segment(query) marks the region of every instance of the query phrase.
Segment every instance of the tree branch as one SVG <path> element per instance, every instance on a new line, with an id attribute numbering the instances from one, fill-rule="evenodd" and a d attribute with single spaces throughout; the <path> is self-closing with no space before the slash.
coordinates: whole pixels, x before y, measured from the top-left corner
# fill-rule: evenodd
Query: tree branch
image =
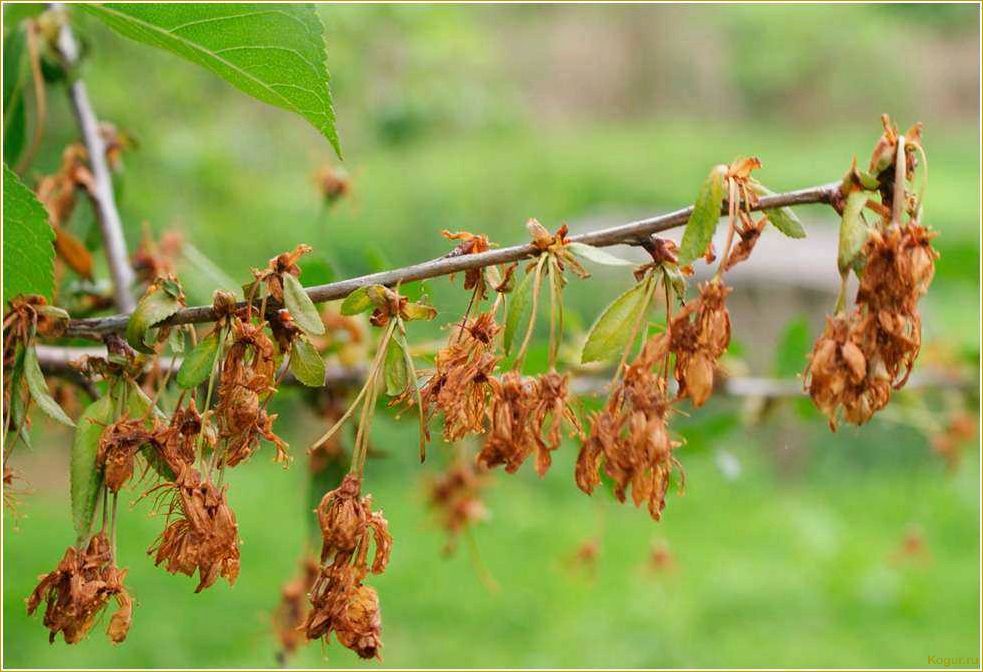
<path id="1" fill-rule="evenodd" d="M 91 105 L 86 87 L 75 71 L 78 64 L 79 51 L 77 42 L 66 17 L 61 23 L 57 44 L 70 82 L 68 88 L 71 104 L 88 156 L 94 183 L 89 193 L 99 223 L 108 265 L 114 288 L 114 300 L 117 307 L 123 313 L 133 312 L 135 301 L 131 291 L 134 280 L 134 273 L 129 263 L 122 222 L 117 208 L 112 180 L 105 156 L 105 143 L 100 132 L 98 120 Z M 64 7 L 59 3 L 51 3 L 51 9 L 64 12 Z"/>
<path id="2" fill-rule="evenodd" d="M 518 261 L 535 256 L 539 252 L 533 244 L 523 244 L 470 255 L 447 255 L 414 265 L 307 288 L 305 292 L 317 303 L 343 298 L 360 287 L 373 284 L 379 284 L 388 286 L 448 275 L 462 271 Z M 684 225 L 692 212 L 691 206 L 673 212 L 587 233 L 571 236 L 570 241 L 601 247 L 617 245 L 638 245 L 650 235 Z M 751 209 L 758 211 L 797 205 L 824 203 L 828 204 L 839 189 L 839 182 L 759 198 L 757 205 Z M 129 316 L 117 316 L 71 320 L 67 326 L 67 336 L 99 339 L 104 334 L 124 331 Z M 215 315 L 210 305 L 184 308 L 160 324 L 167 326 L 215 321 Z M 724 205 L 722 216 L 727 213 Z"/>

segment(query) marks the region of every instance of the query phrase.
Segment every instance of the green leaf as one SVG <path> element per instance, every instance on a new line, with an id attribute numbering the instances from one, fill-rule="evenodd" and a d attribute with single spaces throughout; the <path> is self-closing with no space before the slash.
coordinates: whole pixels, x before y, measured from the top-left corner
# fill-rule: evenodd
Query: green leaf
<path id="1" fill-rule="evenodd" d="M 394 337 L 388 344 L 385 359 L 383 373 L 387 396 L 396 396 L 402 393 L 408 385 L 409 375 L 406 360 L 406 354 L 403 347 Z"/>
<path id="2" fill-rule="evenodd" d="M 127 398 L 126 400 L 127 412 L 131 418 L 135 418 L 147 416 L 147 423 L 148 427 L 152 423 L 152 419 L 148 413 L 153 401 L 144 391 L 140 386 L 130 379 L 127 383 Z M 160 419 L 167 419 L 166 415 L 159 407 L 154 406 L 153 411 L 153 415 Z"/>
<path id="3" fill-rule="evenodd" d="M 100 438 L 106 426 L 113 421 L 114 401 L 110 395 L 106 395 L 89 405 L 83 412 L 79 420 L 72 447 L 70 465 L 70 486 L 71 504 L 74 527 L 79 541 L 83 541 L 89 533 L 103 479 L 103 471 L 97 467 L 96 460 Z"/>
<path id="4" fill-rule="evenodd" d="M 214 367 L 219 345 L 219 329 L 215 331 L 198 343 L 184 358 L 176 376 L 176 383 L 183 388 L 188 389 L 196 387 L 208 379 Z"/>
<path id="5" fill-rule="evenodd" d="M 319 312 L 299 281 L 296 277 L 288 273 L 283 273 L 284 303 L 297 326 L 307 334 L 320 335 L 325 334 L 325 328 Z"/>
<path id="6" fill-rule="evenodd" d="M 159 286 L 149 293 L 143 296 L 129 319 L 125 333 L 127 341 L 134 349 L 147 354 L 153 354 L 154 350 L 151 346 L 151 329 L 157 324 L 174 314 L 183 307 L 183 303 L 164 286 Z"/>
<path id="7" fill-rule="evenodd" d="M 663 276 L 663 282 L 671 288 L 677 299 L 681 302 L 685 301 L 686 285 L 686 281 L 677 264 L 664 263 L 660 266 Z"/>
<path id="8" fill-rule="evenodd" d="M 631 335 L 633 323 L 646 302 L 650 288 L 649 281 L 643 281 L 622 294 L 606 307 L 589 330 L 581 356 L 581 362 L 585 364 L 609 359 L 622 351 Z"/>
<path id="9" fill-rule="evenodd" d="M 721 214 L 721 209 L 725 195 L 725 182 L 726 166 L 717 165 L 709 174 L 700 188 L 693 210 L 687 222 L 679 251 L 679 264 L 685 265 L 702 256 L 712 239 L 716 226 Z"/>
<path id="10" fill-rule="evenodd" d="M 21 294 L 38 294 L 50 299 L 53 286 L 54 232 L 49 223 L 46 211 L 33 194 L 5 163 L 3 169 L 3 303 Z"/>
<path id="11" fill-rule="evenodd" d="M 369 286 L 363 286 L 355 290 L 346 297 L 342 303 L 340 310 L 343 315 L 354 315 L 362 313 L 374 308 L 375 304 L 369 293 Z"/>
<path id="12" fill-rule="evenodd" d="M 806 232 L 800 221 L 791 208 L 787 207 L 766 209 L 763 212 L 773 226 L 785 235 L 791 238 L 800 239 L 806 237 Z M 762 196 L 773 196 L 774 192 L 757 182 L 752 182 L 752 187 L 757 195 Z"/>
<path id="13" fill-rule="evenodd" d="M 535 271 L 528 272 L 513 292 L 508 303 L 503 341 L 503 348 L 506 355 L 510 354 L 513 341 L 520 324 L 525 322 L 531 310 L 531 295 Z"/>
<path id="14" fill-rule="evenodd" d="M 341 151 L 335 124 L 322 23 L 311 5 L 293 4 L 264 5 L 260 4 L 185 3 L 167 4 L 114 4 L 78 5 L 81 9 L 95 16 L 125 37 L 172 52 L 212 71 L 242 91 L 264 102 L 296 113 L 306 119 L 328 139 L 340 157 Z"/>
<path id="15" fill-rule="evenodd" d="M 594 246 L 576 242 L 569 242 L 565 247 L 578 256 L 598 264 L 610 266 L 635 266 L 633 262 L 614 256 L 602 249 Z"/>
<path id="16" fill-rule="evenodd" d="M 4 36 L 3 49 L 3 161 L 10 164 L 15 164 L 23 149 L 26 136 L 26 118 L 24 102 L 26 76 L 25 62 L 26 64 L 25 33 L 21 26 L 16 26 Z M 9 20 L 9 11 L 5 11 L 5 22 Z"/>
<path id="17" fill-rule="evenodd" d="M 24 373 L 25 348 L 21 345 L 17 345 L 13 365 L 4 372 L 9 371 L 10 379 L 9 390 L 11 390 L 10 407 L 12 427 L 17 430 L 17 434 L 9 440 L 15 443 L 18 435 L 27 447 L 31 447 L 30 439 L 26 424 L 27 418 L 27 410 L 24 396 L 21 392 Z"/>
<path id="18" fill-rule="evenodd" d="M 41 371 L 35 347 L 30 347 L 26 349 L 24 361 L 24 373 L 31 397 L 49 417 L 70 427 L 75 427 L 75 423 L 71 419 L 50 395 L 46 382 Z"/>
<path id="19" fill-rule="evenodd" d="M 862 211 L 869 197 L 866 192 L 858 190 L 850 193 L 845 204 L 840 227 L 839 234 L 838 266 L 841 273 L 847 273 L 858 262 L 860 254 L 869 234 L 869 230 L 862 216 Z"/>
<path id="20" fill-rule="evenodd" d="M 325 364 L 318 350 L 306 338 L 296 338 L 292 344 L 289 365 L 290 370 L 299 381 L 308 387 L 323 387 L 325 383 Z"/>

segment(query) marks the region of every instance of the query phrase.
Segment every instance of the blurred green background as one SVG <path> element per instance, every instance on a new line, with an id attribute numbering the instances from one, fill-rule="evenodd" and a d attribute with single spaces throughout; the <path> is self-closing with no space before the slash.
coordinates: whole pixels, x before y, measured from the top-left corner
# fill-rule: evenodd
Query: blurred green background
<path id="1" fill-rule="evenodd" d="M 526 217 L 583 230 L 684 206 L 711 166 L 750 153 L 762 158 L 761 180 L 777 191 L 839 179 L 855 155 L 864 163 L 888 111 L 903 128 L 921 119 L 931 167 L 925 222 L 940 231 L 938 277 L 923 305 L 925 350 L 919 369 L 975 378 L 979 359 L 979 8 L 963 5 L 778 6 L 569 6 L 322 6 L 337 116 L 353 193 L 329 208 L 322 203 L 312 176 L 324 163 L 338 164 L 327 143 L 301 120 L 248 98 L 194 65 L 124 40 L 80 16 L 74 17 L 88 52 L 83 72 L 98 114 L 140 140 L 119 178 L 120 202 L 132 249 L 146 224 L 155 233 L 174 229 L 238 283 L 274 254 L 306 241 L 340 278 L 430 258 L 450 249 L 440 229 L 481 231 L 503 245 L 523 241 Z M 396 543 L 388 572 L 369 581 L 381 594 L 386 666 L 918 667 L 937 657 L 979 656 L 979 438 L 964 442 L 962 462 L 952 469 L 932 449 L 932 434 L 960 412 L 978 420 L 978 397 L 949 388 L 903 393 L 871 425 L 831 432 L 806 403 L 720 398 L 673 427 L 688 443 L 678 452 L 687 472 L 687 493 L 671 498 L 661 524 L 599 492 L 588 499 L 572 483 L 577 445 L 564 445 L 548 475 L 497 473 L 485 499 L 492 517 L 475 529 L 476 547 L 499 590 L 484 586 L 465 544 L 450 559 L 440 555 L 445 538 L 427 508 L 422 482 L 448 461 L 450 447 L 435 442 L 426 466 L 417 464 L 414 422 L 379 421 L 373 442 L 386 456 L 369 463 L 366 488 L 388 517 Z M 270 447 L 227 477 L 243 543 L 240 581 L 193 595 L 194 582 L 153 567 L 144 552 L 163 526 L 144 503 L 126 507 L 120 534 L 122 564 L 138 603 L 129 640 L 113 648 L 98 629 L 80 646 L 49 645 L 39 617 L 27 618 L 23 602 L 39 574 L 52 568 L 73 538 L 66 495 L 69 434 L 35 417 L 33 452 L 19 448 L 11 462 L 30 483 L 16 517 L 4 514 L 3 663 L 9 667 L 256 667 L 276 664 L 270 614 L 303 546 L 307 519 L 303 449 L 324 427 L 295 390 L 277 397 L 278 429 L 299 457 L 289 471 L 269 463 Z M 727 365 L 734 373 L 791 378 L 799 371 L 836 292 L 835 215 L 825 207 L 801 208 L 810 238 L 790 244 L 769 233 L 745 273 L 734 275 L 735 342 Z M 571 351 L 600 308 L 631 282 L 624 272 L 594 267 L 595 279 L 569 285 Z M 29 179 L 55 170 L 62 147 L 76 135 L 64 94 L 54 86 L 47 135 Z M 337 644 L 308 646 L 288 663 L 307 667 L 364 665 Z M 428 283 L 443 323 L 460 314 L 466 300 L 459 280 Z M 207 301 L 218 279 L 189 264 L 181 277 L 193 303 Z M 593 575 L 571 560 L 582 543 L 600 542 Z M 83 237 L 93 224 L 84 207 L 71 225 Z M 652 566 L 652 544 L 672 557 L 669 566 Z M 414 341 L 438 336 L 437 325 L 410 335 Z"/>

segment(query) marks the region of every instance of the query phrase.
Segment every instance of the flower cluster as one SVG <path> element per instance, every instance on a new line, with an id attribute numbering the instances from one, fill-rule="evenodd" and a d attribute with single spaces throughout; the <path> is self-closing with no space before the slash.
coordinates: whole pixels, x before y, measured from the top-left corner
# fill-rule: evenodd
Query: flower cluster
<path id="1" fill-rule="evenodd" d="M 581 425 L 570 404 L 569 375 L 552 371 L 535 378 L 528 378 L 516 371 L 510 371 L 489 380 L 491 395 L 487 413 L 489 428 L 485 441 L 477 457 L 478 464 L 487 468 L 504 465 L 507 472 L 515 473 L 530 455 L 536 454 L 536 471 L 541 476 L 545 475 L 552 462 L 551 453 L 559 447 L 562 439 L 562 424 L 566 423 L 575 436 L 581 433 Z"/>
<path id="2" fill-rule="evenodd" d="M 681 488 L 684 478 L 681 465 L 672 453 L 681 443 L 670 438 L 667 421 L 671 406 L 665 377 L 655 373 L 654 368 L 664 362 L 668 343 L 664 335 L 657 335 L 648 340 L 637 359 L 626 367 L 603 409 L 593 414 L 590 432 L 583 444 L 577 460 L 575 479 L 579 488 L 589 495 L 601 481 L 599 469 L 603 464 L 605 472 L 613 481 L 615 496 L 623 502 L 630 487 L 634 505 L 639 506 L 645 503 L 653 519 L 660 520 L 673 471 L 678 471 Z"/>
<path id="3" fill-rule="evenodd" d="M 110 543 L 105 533 L 100 532 L 92 537 L 84 547 L 69 547 L 56 568 L 41 578 L 39 583 L 27 600 L 27 612 L 32 615 L 43 601 L 46 605 L 43 622 L 50 632 L 49 638 L 52 643 L 60 632 L 66 643 L 78 643 L 87 635 L 96 620 L 113 598 L 118 606 L 108 623 L 107 634 L 113 643 L 122 643 L 127 636 L 132 620 L 132 599 L 123 585 L 127 570 L 120 570 L 115 563 Z"/>
<path id="4" fill-rule="evenodd" d="M 492 386 L 491 380 L 500 358 L 495 353 L 494 341 L 501 328 L 496 324 L 493 311 L 480 314 L 455 329 L 446 346 L 436 353 L 434 371 L 421 390 L 421 398 L 427 426 L 438 409 L 444 416 L 443 439 L 450 443 L 461 439 L 470 434 L 484 433 L 487 402 Z M 406 395 L 407 400 L 412 403 L 412 398 Z"/>
<path id="5" fill-rule="evenodd" d="M 362 582 L 369 573 L 379 574 L 384 571 L 390 556 L 392 541 L 387 522 L 380 512 L 372 511 L 371 496 L 361 497 L 361 479 L 354 474 L 348 474 L 339 487 L 325 494 L 316 511 L 322 535 L 321 565 L 310 591 L 311 608 L 303 625 L 308 640 L 322 638 L 327 642 L 333 632 L 340 643 L 364 658 L 381 657 L 381 619 L 377 594 L 374 589 Z M 370 542 L 374 542 L 375 550 L 370 564 L 369 557 Z"/>
<path id="6" fill-rule="evenodd" d="M 167 511 L 168 517 L 177 512 L 177 518 L 169 523 L 147 553 L 154 556 L 155 565 L 162 565 L 166 571 L 192 576 L 197 572 L 200 580 L 194 592 L 199 592 L 210 586 L 221 576 L 231 585 L 235 583 L 239 572 L 239 537 L 235 515 L 227 503 L 225 489 L 218 487 L 192 467 L 187 467 L 177 475 L 176 481 L 163 483 L 156 487 L 171 495 Z"/>
<path id="7" fill-rule="evenodd" d="M 223 464 L 233 467 L 249 458 L 264 438 L 274 443 L 277 462 L 288 461 L 287 444 L 273 432 L 273 424 L 277 416 L 267 413 L 265 400 L 276 390 L 276 355 L 274 343 L 265 332 L 265 323 L 254 324 L 235 317 L 232 321 L 232 341 L 224 358 L 218 390 L 219 400 L 216 409 L 220 439 L 225 443 L 221 459 Z"/>
<path id="8" fill-rule="evenodd" d="M 669 349 L 675 356 L 674 376 L 679 384 L 679 397 L 689 397 L 695 407 L 703 405 L 712 393 L 717 362 L 729 345 L 731 328 L 729 314 L 724 301 L 731 290 L 720 281 L 714 280 L 703 284 L 700 288 L 700 296 L 686 303 L 672 321 L 669 331 Z"/>
<path id="9" fill-rule="evenodd" d="M 931 283 L 938 254 L 930 244 L 935 235 L 918 221 L 921 209 L 917 198 L 908 194 L 903 181 L 912 179 L 919 151 L 920 125 L 907 133 L 907 144 L 903 144 L 896 130 L 885 117 L 885 132 L 875 147 L 869 169 L 880 185 L 881 207 L 874 210 L 881 215 L 876 225 L 865 231 L 866 241 L 860 250 L 856 267 L 860 280 L 853 308 L 828 318 L 824 331 L 814 346 L 805 375 L 805 385 L 816 406 L 827 416 L 831 429 L 835 430 L 841 418 L 852 424 L 862 425 L 889 402 L 893 390 L 901 389 L 907 381 L 921 347 L 921 319 L 917 304 Z M 854 167 L 844 182 L 844 189 L 860 190 L 858 172 Z"/>
<path id="10" fill-rule="evenodd" d="M 487 518 L 488 512 L 481 498 L 481 493 L 486 484 L 488 476 L 482 468 L 474 466 L 470 461 L 463 459 L 455 459 L 448 468 L 428 484 L 427 493 L 428 502 L 448 538 L 445 550 L 448 554 L 454 550 L 458 536 L 474 523 Z"/>

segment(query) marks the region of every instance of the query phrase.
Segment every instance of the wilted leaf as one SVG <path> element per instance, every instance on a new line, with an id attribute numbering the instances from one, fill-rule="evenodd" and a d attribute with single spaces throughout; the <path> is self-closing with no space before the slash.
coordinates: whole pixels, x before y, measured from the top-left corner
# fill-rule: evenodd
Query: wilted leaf
<path id="1" fill-rule="evenodd" d="M 503 338 L 503 348 L 506 355 L 510 355 L 512 343 L 519 325 L 525 322 L 531 310 L 530 300 L 535 272 L 528 272 L 523 279 L 512 293 L 508 302 L 505 327 Z"/>
<path id="2" fill-rule="evenodd" d="M 421 302 L 411 302 L 406 304 L 404 310 L 407 320 L 415 321 L 416 320 L 433 320 L 437 315 L 437 310 L 431 305 Z"/>
<path id="3" fill-rule="evenodd" d="M 3 303 L 21 294 L 38 294 L 50 299 L 53 285 L 54 233 L 49 223 L 45 209 L 31 192 L 5 163 L 3 169 Z"/>
<path id="4" fill-rule="evenodd" d="M 678 255 L 680 264 L 687 264 L 703 255 L 712 238 L 721 213 L 721 209 L 725 195 L 725 182 L 726 166 L 718 165 L 712 169 L 700 189 L 691 214 L 687 222 Z"/>
<path id="5" fill-rule="evenodd" d="M 75 423 L 71 419 L 51 396 L 41 370 L 35 348 L 30 347 L 25 351 L 24 362 L 24 374 L 31 397 L 49 417 L 70 427 L 75 427 Z"/>
<path id="6" fill-rule="evenodd" d="M 70 483 L 71 505 L 74 525 L 78 540 L 83 540 L 90 530 L 103 478 L 102 470 L 98 468 L 96 461 L 101 433 L 113 420 L 114 400 L 109 394 L 89 405 L 83 412 L 79 420 L 72 447 L 70 465 Z"/>
<path id="7" fill-rule="evenodd" d="M 197 344 L 184 358 L 176 376 L 176 383 L 183 388 L 188 389 L 196 387 L 208 379 L 214 367 L 219 344 L 219 330 L 216 330 Z"/>
<path id="8" fill-rule="evenodd" d="M 388 344 L 385 358 L 383 374 L 387 395 L 392 396 L 399 395 L 405 390 L 409 380 L 409 375 L 406 360 L 406 354 L 401 344 L 394 337 Z"/>
<path id="9" fill-rule="evenodd" d="M 142 297 L 128 321 L 125 334 L 127 341 L 134 349 L 147 354 L 151 354 L 155 351 L 151 346 L 150 331 L 154 326 L 172 315 L 183 307 L 183 302 L 164 286 L 159 286 Z"/>
<path id="10" fill-rule="evenodd" d="M 583 258 L 598 264 L 610 266 L 635 266 L 633 262 L 620 258 L 611 254 L 600 248 L 594 246 L 576 242 L 570 242 L 565 246 L 573 253 Z"/>
<path id="11" fill-rule="evenodd" d="M 295 324 L 307 334 L 318 335 L 323 335 L 325 331 L 324 324 L 316 307 L 297 278 L 286 272 L 283 276 L 284 294 L 284 303 L 291 315 Z"/>
<path id="12" fill-rule="evenodd" d="M 323 387 L 325 383 L 325 364 L 318 350 L 306 338 L 297 338 L 292 342 L 289 364 L 290 370 L 301 383 L 310 387 Z"/>
<path id="13" fill-rule="evenodd" d="M 81 9 L 94 15 L 119 33 L 133 40 L 170 51 L 212 71 L 246 93 L 262 101 L 294 112 L 305 118 L 327 138 L 340 156 L 341 152 L 336 130 L 330 90 L 322 23 L 311 5 L 293 4 L 272 5 L 207 3 L 147 4 L 120 4 L 78 5 Z"/>
<path id="14" fill-rule="evenodd" d="M 840 272 L 845 273 L 855 266 L 869 233 L 868 228 L 862 216 L 862 211 L 870 195 L 863 191 L 854 191 L 849 195 L 845 204 L 840 227 L 839 236 L 838 265 Z"/>
<path id="15" fill-rule="evenodd" d="M 616 298 L 601 314 L 590 329 L 581 355 L 581 363 L 587 363 L 605 360 L 619 353 L 623 350 L 631 335 L 632 326 L 647 299 L 650 286 L 649 281 L 643 281 Z"/>

